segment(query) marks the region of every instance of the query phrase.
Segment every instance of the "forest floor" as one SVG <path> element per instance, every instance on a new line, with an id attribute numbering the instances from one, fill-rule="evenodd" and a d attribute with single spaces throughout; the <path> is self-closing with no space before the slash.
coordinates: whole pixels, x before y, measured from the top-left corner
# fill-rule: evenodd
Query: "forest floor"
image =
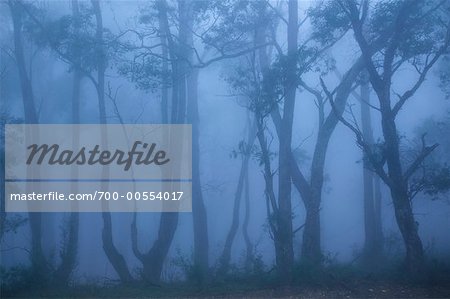
<path id="1" fill-rule="evenodd" d="M 353 280 L 330 285 L 307 285 L 284 287 L 271 286 L 267 287 L 234 284 L 215 286 L 201 290 L 184 286 L 172 287 L 168 286 L 160 287 L 127 287 L 119 286 L 103 288 L 95 287 L 80 287 L 72 289 L 31 290 L 15 293 L 10 297 L 11 294 L 2 294 L 0 298 L 450 298 L 450 283 L 428 285 L 408 283 L 388 282 L 364 280 Z"/>
<path id="2" fill-rule="evenodd" d="M 402 285 L 387 283 L 360 282 L 353 285 L 348 285 L 340 287 L 300 287 L 295 287 L 275 288 L 218 296 L 213 298 L 450 298 L 450 285 L 446 286 L 426 286 Z"/>
<path id="3" fill-rule="evenodd" d="M 189 281 L 181 282 L 164 283 L 160 285 L 151 285 L 138 282 L 124 285 L 116 281 L 109 281 L 99 282 L 88 285 L 74 285 L 70 287 L 58 287 L 50 283 L 45 288 L 34 279 L 28 280 L 15 278 L 7 283 L 0 284 L 0 298 L 137 298 L 284 298 L 450 298 L 450 266 L 446 263 L 433 262 L 419 274 L 413 277 L 406 275 L 403 269 L 394 265 L 388 264 L 384 270 L 374 271 L 367 271 L 358 267 L 338 264 L 321 268 L 295 267 L 294 282 L 289 286 L 282 286 L 278 277 L 274 271 L 259 271 L 251 274 L 239 272 L 221 277 L 216 277 L 205 286 L 199 288 L 195 274 L 187 277 Z"/>

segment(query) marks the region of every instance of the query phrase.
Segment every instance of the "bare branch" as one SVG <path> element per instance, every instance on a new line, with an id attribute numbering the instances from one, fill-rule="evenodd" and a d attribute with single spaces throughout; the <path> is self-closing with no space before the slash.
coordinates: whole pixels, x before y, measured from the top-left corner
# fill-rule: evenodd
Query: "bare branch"
<path id="1" fill-rule="evenodd" d="M 432 59 L 425 66 L 421 73 L 419 78 L 416 82 L 412 88 L 407 91 L 401 96 L 399 97 L 399 101 L 394 105 L 393 112 L 394 116 L 397 115 L 407 100 L 412 97 L 422 84 L 425 80 L 426 76 L 429 71 L 438 60 L 447 50 L 449 46 L 450 42 L 450 23 L 449 23 L 445 42 L 436 53 Z"/>
<path id="2" fill-rule="evenodd" d="M 421 137 L 422 143 L 422 149 L 420 153 L 408 168 L 405 172 L 404 177 L 406 181 L 411 177 L 426 158 L 433 150 L 439 146 L 440 145 L 436 143 L 431 146 L 426 146 L 425 141 L 425 134 Z"/>
<path id="3" fill-rule="evenodd" d="M 364 141 L 364 136 L 361 131 L 346 120 L 339 111 L 334 102 L 332 94 L 329 91 L 321 77 L 320 79 L 323 90 L 329 99 L 332 109 L 339 121 L 351 130 L 355 135 L 357 140 L 357 144 L 363 149 L 369 159 L 371 163 L 374 168 L 374 170 L 387 185 L 391 186 L 392 185 L 391 181 L 385 171 L 383 167 L 384 163 L 384 160 L 380 162 L 374 159 L 373 156 L 371 145 Z"/>

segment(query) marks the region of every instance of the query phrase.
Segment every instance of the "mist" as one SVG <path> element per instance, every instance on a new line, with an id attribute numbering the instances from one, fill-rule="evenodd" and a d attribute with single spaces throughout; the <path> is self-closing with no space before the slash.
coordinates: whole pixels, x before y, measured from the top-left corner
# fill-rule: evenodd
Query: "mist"
<path id="1" fill-rule="evenodd" d="M 167 0 L 147 1 L 25 1 L 6 0 L 1 2 L 0 110 L 2 130 L 1 185 L 4 190 L 9 161 L 5 161 L 5 126 L 9 124 L 192 124 L 192 212 L 12 213 L 5 210 L 6 193 L 1 191 L 1 297 L 178 297 L 197 296 L 264 297 L 450 297 L 450 163 L 450 110 L 449 95 L 450 5 L 449 1 L 295 1 L 214 1 Z"/>

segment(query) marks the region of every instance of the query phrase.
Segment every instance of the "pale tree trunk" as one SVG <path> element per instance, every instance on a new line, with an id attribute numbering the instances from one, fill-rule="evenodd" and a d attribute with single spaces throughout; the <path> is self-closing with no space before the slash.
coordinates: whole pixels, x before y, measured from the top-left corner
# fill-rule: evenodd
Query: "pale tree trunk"
<path id="1" fill-rule="evenodd" d="M 250 219 L 250 191 L 249 172 L 247 172 L 244 183 L 244 197 L 245 211 L 243 223 L 242 228 L 243 235 L 246 247 L 246 255 L 245 268 L 247 272 L 250 271 L 254 261 L 254 248 L 248 232 L 248 228 Z"/>
<path id="2" fill-rule="evenodd" d="M 198 272 L 198 279 L 200 284 L 204 284 L 208 280 L 209 262 L 209 246 L 207 214 L 201 187 L 200 174 L 200 127 L 198 99 L 198 84 L 199 70 L 191 67 L 187 61 L 192 61 L 194 44 L 193 39 L 193 31 L 192 27 L 195 18 L 193 6 L 192 8 L 193 3 L 185 0 L 178 1 L 180 13 L 180 28 L 180 40 L 187 46 L 181 48 L 182 53 L 181 56 L 184 62 L 183 71 L 186 79 L 187 93 L 187 117 L 188 121 L 192 126 L 192 149 L 193 153 L 192 176 L 192 210 L 194 233 L 194 266 Z"/>
<path id="3" fill-rule="evenodd" d="M 375 177 L 368 164 L 367 157 L 363 161 L 363 176 L 364 198 L 364 211 L 365 239 L 363 257 L 364 263 L 376 266 L 382 254 L 382 232 L 380 214 L 379 191 L 380 185 L 378 180 L 377 191 L 377 195 L 375 191 Z M 364 71 L 360 91 L 361 120 L 362 126 L 362 133 L 367 143 L 374 145 L 374 140 L 371 120 L 370 101 L 370 91 L 368 74 Z"/>
<path id="4" fill-rule="evenodd" d="M 278 198 L 279 212 L 276 216 L 277 232 L 275 235 L 275 243 L 279 245 L 276 255 L 277 267 L 280 275 L 285 283 L 290 284 L 292 281 L 292 274 L 294 258 L 293 245 L 292 222 L 291 191 L 290 161 L 291 153 L 292 128 L 294 115 L 295 99 L 297 87 L 296 69 L 298 29 L 298 2 L 295 0 L 290 0 L 288 4 L 288 30 L 287 34 L 288 46 L 288 58 L 290 62 L 286 70 L 286 82 L 284 88 L 285 97 L 279 137 L 279 165 Z"/>
<path id="5" fill-rule="evenodd" d="M 96 20 L 96 36 L 98 60 L 97 61 L 97 92 L 99 108 L 99 116 L 100 124 L 106 124 L 105 91 L 105 82 L 106 56 L 103 44 L 103 21 L 99 0 L 91 0 Z M 119 252 L 115 246 L 113 240 L 113 234 L 111 213 L 107 211 L 107 207 L 103 206 L 104 211 L 102 213 L 103 224 L 102 235 L 103 249 L 108 259 L 122 282 L 128 282 L 132 281 L 132 277 L 124 258 Z M 109 172 L 107 168 L 103 166 L 102 175 L 103 179 L 101 185 L 102 190 L 108 190 L 108 183 L 105 179 L 109 177 Z M 101 142 L 104 147 L 108 144 L 106 133 L 103 128 L 102 131 Z"/>
<path id="6" fill-rule="evenodd" d="M 198 270 L 200 275 L 199 280 L 200 285 L 207 280 L 208 266 L 208 259 L 209 249 L 207 216 L 201 188 L 200 173 L 200 144 L 199 139 L 200 129 L 198 105 L 198 82 L 199 70 L 196 69 L 191 70 L 187 79 L 188 96 L 187 109 L 188 122 L 192 124 L 192 193 L 192 205 L 194 232 L 194 265 Z"/>
<path id="7" fill-rule="evenodd" d="M 22 30 L 23 25 L 22 20 L 24 10 L 20 1 L 14 1 L 10 0 L 8 3 L 11 13 L 13 23 L 14 37 L 14 53 L 18 69 L 22 95 L 24 111 L 24 121 L 28 124 L 38 124 L 38 119 L 34 99 L 32 85 L 26 67 L 24 52 Z M 42 249 L 42 217 L 41 213 L 29 212 L 29 221 L 31 233 L 31 257 L 32 269 L 36 278 L 41 281 L 45 281 L 48 276 L 48 265 Z"/>
<path id="8" fill-rule="evenodd" d="M 381 181 L 379 177 L 378 176 L 374 176 L 374 199 L 375 221 L 375 235 L 377 239 L 377 243 L 379 247 L 380 252 L 381 256 L 383 254 L 384 242 L 383 232 L 382 215 L 382 200 L 381 185 Z"/>
<path id="9" fill-rule="evenodd" d="M 61 263 L 54 273 L 55 280 L 62 285 L 67 285 L 76 265 L 78 244 L 79 222 L 79 215 L 77 211 L 74 211 L 70 213 L 66 228 L 67 236 L 63 236 L 64 241 L 61 256 Z M 73 77 L 72 100 L 72 124 L 80 124 L 80 92 L 82 75 L 80 68 L 80 61 L 79 57 L 80 53 L 75 48 L 75 59 L 73 63 Z M 79 20 L 80 16 L 78 0 L 72 0 L 72 6 L 73 26 L 75 39 L 78 39 L 79 29 Z M 72 133 L 72 141 L 74 149 L 79 147 L 79 133 L 76 128 Z M 72 178 L 74 179 L 78 178 L 78 169 L 74 166 L 72 169 Z M 71 185 L 71 193 L 76 193 L 77 191 L 76 186 L 77 182 Z"/>
<path id="10" fill-rule="evenodd" d="M 255 141 L 256 135 L 256 123 L 249 125 L 251 126 L 248 130 L 248 134 L 243 147 L 241 148 L 244 152 L 240 153 L 242 156 L 241 166 L 234 198 L 234 202 L 232 218 L 232 222 L 229 230 L 226 239 L 220 260 L 220 267 L 218 272 L 221 274 L 226 274 L 229 269 L 231 257 L 232 247 L 239 225 L 240 208 L 242 196 L 246 182 L 248 183 L 248 172 L 250 157 L 250 151 Z M 247 254 L 249 254 L 249 239 L 247 234 L 246 237 Z M 246 225 L 248 225 L 248 214 L 246 217 Z M 247 205 L 246 207 L 246 214 L 249 213 Z M 250 199 L 246 198 L 246 202 Z M 245 228 L 245 233 L 248 233 Z"/>

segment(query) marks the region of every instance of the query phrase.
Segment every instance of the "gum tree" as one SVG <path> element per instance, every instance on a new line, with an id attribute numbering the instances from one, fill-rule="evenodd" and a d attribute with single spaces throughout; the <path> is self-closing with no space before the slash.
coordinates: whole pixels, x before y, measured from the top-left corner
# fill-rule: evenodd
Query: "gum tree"
<path id="1" fill-rule="evenodd" d="M 364 149 L 366 157 L 370 160 L 372 169 L 377 173 L 390 190 L 396 218 L 406 249 L 406 266 L 410 273 L 419 273 L 424 260 L 423 246 L 418 233 L 418 226 L 413 213 L 409 189 L 411 178 L 428 155 L 436 148 L 437 144 L 429 146 L 424 142 L 422 148 L 413 161 L 407 164 L 402 162 L 402 158 L 400 150 L 401 141 L 397 126 L 397 116 L 424 82 L 429 72 L 442 55 L 448 50 L 450 39 L 449 7 L 447 1 L 382 1 L 369 4 L 370 1 L 338 0 L 339 7 L 346 17 L 354 33 L 354 37 L 363 57 L 372 87 L 377 96 L 378 100 L 382 131 L 384 140 L 380 146 L 371 146 L 364 137 L 357 127 L 342 118 L 343 123 L 353 130 L 357 137 L 358 144 Z M 409 81 L 411 87 L 402 93 L 396 92 L 393 86 L 393 81 L 397 72 L 401 66 L 408 66 L 417 72 L 416 78 Z"/>

